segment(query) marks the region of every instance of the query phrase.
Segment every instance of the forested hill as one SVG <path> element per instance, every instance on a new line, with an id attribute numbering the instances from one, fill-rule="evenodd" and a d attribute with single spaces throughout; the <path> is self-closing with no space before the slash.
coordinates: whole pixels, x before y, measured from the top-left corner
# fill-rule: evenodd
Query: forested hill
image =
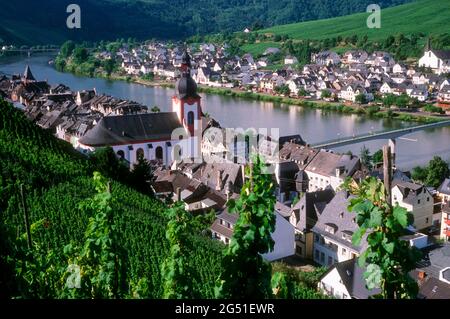
<path id="1" fill-rule="evenodd" d="M 164 39 L 182 39 L 190 35 L 242 30 L 247 27 L 267 27 L 282 24 L 340 16 L 357 12 L 364 12 L 368 4 L 377 3 L 383 8 L 411 1 L 411 0 L 334 0 L 178 0 L 78 0 L 81 10 L 82 29 L 70 31 L 66 26 L 66 8 L 73 0 L 22 0 L 19 5 L 13 1 L 2 1 L 0 13 L 0 38 L 6 43 L 39 44 L 60 43 L 68 39 L 93 41 L 132 37 L 139 39 L 159 38 Z"/>

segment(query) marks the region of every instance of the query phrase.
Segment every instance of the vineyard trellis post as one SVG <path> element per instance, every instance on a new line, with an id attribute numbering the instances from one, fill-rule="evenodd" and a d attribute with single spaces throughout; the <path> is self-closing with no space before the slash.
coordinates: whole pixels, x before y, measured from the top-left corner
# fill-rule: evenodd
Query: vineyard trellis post
<path id="1" fill-rule="evenodd" d="M 27 244 L 29 249 L 31 249 L 32 244 L 30 227 L 29 218 L 28 212 L 25 200 L 24 192 L 23 188 L 23 184 L 21 184 L 20 187 L 21 199 L 24 216 L 24 219 L 27 237 Z"/>
<path id="2" fill-rule="evenodd" d="M 391 195 L 392 191 L 391 182 L 392 184 L 392 160 L 391 147 L 388 145 L 384 145 L 383 148 L 383 170 L 384 180 L 386 199 L 387 204 L 388 203 L 389 207 L 391 207 L 392 203 Z"/>

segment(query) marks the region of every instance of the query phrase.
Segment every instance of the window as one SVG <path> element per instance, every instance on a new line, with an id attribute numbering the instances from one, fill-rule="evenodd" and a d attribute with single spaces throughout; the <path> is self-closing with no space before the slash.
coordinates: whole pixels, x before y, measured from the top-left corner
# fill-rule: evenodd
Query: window
<path id="1" fill-rule="evenodd" d="M 125 159 L 125 155 L 123 150 L 119 150 L 117 153 L 117 155 L 120 157 L 118 158 Z"/>
<path id="2" fill-rule="evenodd" d="M 193 125 L 194 123 L 194 113 L 195 112 L 191 111 L 189 112 L 188 113 L 188 125 Z"/>
<path id="3" fill-rule="evenodd" d="M 219 221 L 222 226 L 224 223 L 224 222 L 221 218 Z"/>
<path id="4" fill-rule="evenodd" d="M 319 242 L 319 235 L 315 234 L 315 238 L 314 236 L 315 242 Z"/>
<path id="5" fill-rule="evenodd" d="M 136 159 L 138 159 L 142 157 L 143 159 L 144 157 L 144 150 L 142 148 L 138 148 L 140 149 L 137 149 L 136 154 Z"/>
<path id="6" fill-rule="evenodd" d="M 328 265 L 332 265 L 333 263 L 333 258 L 330 256 L 328 256 Z"/>
<path id="7" fill-rule="evenodd" d="M 426 223 L 429 223 L 429 218 L 426 218 Z"/>
<path id="8" fill-rule="evenodd" d="M 347 252 L 345 248 L 342 248 L 341 253 L 342 255 L 346 255 Z"/>
<path id="9" fill-rule="evenodd" d="M 155 151 L 155 155 L 156 159 L 161 160 L 163 159 L 163 150 L 161 146 L 158 146 Z"/>
<path id="10" fill-rule="evenodd" d="M 229 239 L 227 238 L 225 238 L 225 243 L 228 244 L 229 244 Z"/>
<path id="11" fill-rule="evenodd" d="M 419 198 L 418 200 L 418 204 L 420 204 L 421 200 Z"/>
<path id="12" fill-rule="evenodd" d="M 427 202 L 431 201 L 430 200 L 430 197 L 427 197 Z"/>
<path id="13" fill-rule="evenodd" d="M 322 251 L 320 254 L 320 260 L 323 264 L 325 261 L 325 255 Z"/>
<path id="14" fill-rule="evenodd" d="M 315 253 L 315 259 L 318 260 L 319 260 L 319 252 L 316 248 Z"/>
<path id="15" fill-rule="evenodd" d="M 228 221 L 227 226 L 229 228 L 231 228 L 231 225 Z"/>

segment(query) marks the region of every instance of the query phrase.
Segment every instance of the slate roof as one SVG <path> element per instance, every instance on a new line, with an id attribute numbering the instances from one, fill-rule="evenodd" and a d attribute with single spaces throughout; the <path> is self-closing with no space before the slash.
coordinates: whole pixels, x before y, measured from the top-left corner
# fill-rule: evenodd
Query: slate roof
<path id="1" fill-rule="evenodd" d="M 363 277 L 365 270 L 359 267 L 355 259 L 352 259 L 345 261 L 334 264 L 326 274 L 322 278 L 332 270 L 336 269 L 343 283 L 351 297 L 357 299 L 368 299 L 370 296 L 375 295 L 381 292 L 381 290 L 377 288 L 372 290 L 368 290 L 365 285 L 365 281 Z"/>
<path id="2" fill-rule="evenodd" d="M 85 145 L 96 147 L 110 145 L 130 144 L 153 140 L 170 140 L 172 132 L 178 128 L 183 128 L 175 112 L 162 112 L 160 113 L 138 114 L 115 116 L 107 116 L 102 118 L 99 123 L 84 136 L 79 142 Z"/>
<path id="3" fill-rule="evenodd" d="M 27 65 L 23 76 L 24 79 L 30 81 L 35 81 L 35 79 L 33 75 L 29 66 L 30 65 Z"/>
<path id="4" fill-rule="evenodd" d="M 450 195 L 450 178 L 446 178 L 443 182 L 439 187 L 437 190 L 438 192 L 446 195 Z"/>
<path id="5" fill-rule="evenodd" d="M 432 52 L 439 58 L 443 60 L 449 60 L 450 58 L 450 50 L 437 50 L 433 49 Z"/>
<path id="6" fill-rule="evenodd" d="M 341 244 L 351 248 L 358 252 L 362 252 L 367 245 L 366 239 L 367 235 L 363 236 L 359 247 L 354 246 L 351 242 L 351 235 L 357 230 L 358 226 L 356 222 L 356 214 L 348 212 L 348 206 L 351 199 L 356 197 L 344 191 L 339 191 L 327 205 L 323 211 L 318 217 L 316 224 L 312 227 L 312 231 L 323 235 Z M 327 224 L 332 224 L 336 226 L 334 234 L 327 231 Z M 350 240 L 343 239 L 343 236 L 347 236 Z"/>
<path id="7" fill-rule="evenodd" d="M 326 206 L 333 198 L 335 194 L 332 189 L 319 190 L 321 191 L 311 192 L 305 193 L 304 195 L 296 204 L 292 209 L 292 213 L 296 214 L 297 223 L 296 228 L 302 231 L 308 230 L 313 227 L 317 220 L 318 216 L 322 213 Z"/>
<path id="8" fill-rule="evenodd" d="M 341 173 L 345 176 L 352 174 L 355 170 L 359 161 L 357 157 L 344 154 L 345 155 L 336 154 L 331 152 L 325 151 L 320 151 L 314 158 L 307 166 L 305 170 L 314 173 L 326 176 L 335 176 L 336 172 L 336 168 L 343 167 L 345 170 Z"/>

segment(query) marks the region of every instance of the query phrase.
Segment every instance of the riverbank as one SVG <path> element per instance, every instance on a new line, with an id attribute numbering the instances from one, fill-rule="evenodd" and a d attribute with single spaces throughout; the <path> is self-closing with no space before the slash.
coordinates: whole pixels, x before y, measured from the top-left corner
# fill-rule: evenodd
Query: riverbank
<path id="1" fill-rule="evenodd" d="M 393 110 L 387 110 L 375 105 L 365 105 L 363 106 L 355 104 L 336 102 L 328 102 L 316 100 L 278 96 L 259 92 L 245 91 L 234 88 L 211 87 L 203 85 L 198 85 L 198 92 L 209 94 L 219 95 L 272 103 L 292 105 L 308 108 L 317 109 L 327 112 L 333 112 L 341 114 L 354 114 L 374 119 L 388 119 L 422 124 L 433 123 L 450 119 L 450 116 L 438 116 L 427 113 L 415 111 L 416 112 Z M 113 81 L 124 81 L 152 87 L 175 88 L 175 82 L 156 80 L 147 80 L 139 77 L 126 75 L 115 73 L 108 75 L 103 71 L 97 71 L 92 74 L 86 74 L 78 72 L 69 72 L 74 74 L 79 75 L 105 79 Z"/>

